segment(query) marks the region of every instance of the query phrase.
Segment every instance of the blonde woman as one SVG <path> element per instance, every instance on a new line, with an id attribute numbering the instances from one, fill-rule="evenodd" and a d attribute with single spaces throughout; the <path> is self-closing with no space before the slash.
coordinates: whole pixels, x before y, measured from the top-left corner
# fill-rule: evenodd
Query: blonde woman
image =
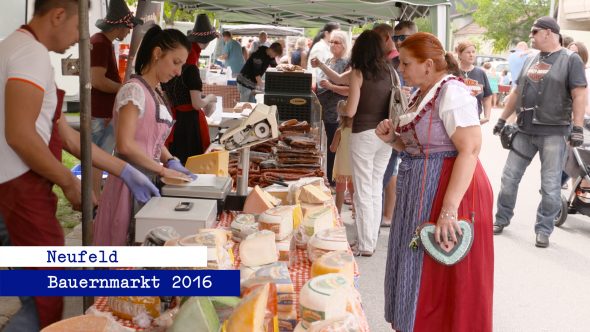
<path id="1" fill-rule="evenodd" d="M 292 51 L 290 60 L 291 64 L 300 66 L 304 69 L 308 68 L 307 67 L 308 52 L 307 45 L 307 38 L 301 37 L 297 39 L 295 45 L 295 49 Z"/>

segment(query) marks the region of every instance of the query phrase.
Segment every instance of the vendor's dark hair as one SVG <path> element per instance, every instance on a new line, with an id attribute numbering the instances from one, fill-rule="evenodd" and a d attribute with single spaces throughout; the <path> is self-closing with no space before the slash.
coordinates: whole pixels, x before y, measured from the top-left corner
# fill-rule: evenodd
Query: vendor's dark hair
<path id="1" fill-rule="evenodd" d="M 189 53 L 191 50 L 191 44 L 184 33 L 175 29 L 166 29 L 162 30 L 158 25 L 153 25 L 146 33 L 138 50 L 135 65 L 135 71 L 137 74 L 141 74 L 142 70 L 150 63 L 152 54 L 155 47 L 160 47 L 163 52 L 175 49 L 182 45 Z"/>
<path id="2" fill-rule="evenodd" d="M 283 53 L 283 49 L 282 45 L 278 42 L 275 42 L 271 44 L 269 48 L 273 50 L 276 54 L 281 55 Z"/>
<path id="3" fill-rule="evenodd" d="M 357 38 L 352 49 L 350 60 L 351 67 L 362 72 L 363 76 L 370 79 L 379 77 L 381 73 L 387 73 L 387 64 L 383 45 L 384 41 L 380 34 L 372 30 L 364 30 Z"/>
<path id="4" fill-rule="evenodd" d="M 331 33 L 333 30 L 337 30 L 340 29 L 340 24 L 337 22 L 329 22 L 324 25 L 324 26 L 313 39 L 311 47 L 309 49 L 311 50 L 315 44 L 325 37 L 325 32 Z"/>
<path id="5" fill-rule="evenodd" d="M 69 16 L 73 13 L 77 13 L 78 5 L 80 0 L 35 0 L 34 7 L 34 15 L 41 16 L 45 14 L 50 10 L 56 8 L 64 8 Z M 89 2 L 89 9 L 90 7 L 90 0 L 85 0 Z"/>

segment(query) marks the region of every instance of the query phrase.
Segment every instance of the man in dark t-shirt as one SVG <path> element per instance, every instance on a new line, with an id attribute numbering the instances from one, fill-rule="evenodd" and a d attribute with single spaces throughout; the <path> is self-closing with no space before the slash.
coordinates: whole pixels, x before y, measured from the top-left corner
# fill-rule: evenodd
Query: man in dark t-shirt
<path id="1" fill-rule="evenodd" d="M 586 89 L 587 83 L 582 61 L 578 55 L 561 47 L 559 40 L 560 27 L 552 17 L 545 16 L 536 20 L 531 29 L 529 37 L 540 53 L 527 59 L 519 76 L 516 80 L 517 86 L 510 94 L 504 110 L 494 129 L 494 134 L 500 134 L 508 117 L 516 111 L 519 131 L 512 140 L 512 146 L 503 171 L 501 189 L 497 201 L 497 211 L 493 228 L 494 234 L 501 234 L 513 218 L 519 183 L 533 157 L 539 152 L 541 164 L 541 191 L 542 198 L 537 210 L 535 228 L 536 238 L 535 243 L 536 247 L 545 248 L 549 246 L 549 239 L 554 227 L 554 222 L 561 209 L 561 178 L 568 139 L 571 147 L 580 146 L 583 142 L 583 121 L 586 104 Z"/>
<path id="2" fill-rule="evenodd" d="M 252 91 L 262 88 L 262 77 L 269 66 L 276 67 L 276 61 L 273 59 L 282 54 L 282 45 L 276 41 L 268 47 L 264 46 L 260 46 L 257 51 L 252 54 L 242 68 L 237 77 L 238 88 L 241 102 L 256 102 Z"/>
<path id="3" fill-rule="evenodd" d="M 142 21 L 134 17 L 123 0 L 111 0 L 107 17 L 96 21 L 96 25 L 101 31 L 95 34 L 90 38 L 91 48 L 91 117 L 92 142 L 109 153 L 113 153 L 115 142 L 114 131 L 111 120 L 115 97 L 122 83 L 118 71 L 113 44 L 114 39 L 122 41 L 129 34 L 131 29 L 138 24 L 142 24 Z M 93 167 L 93 191 L 98 199 L 100 195 L 102 181 L 102 171 Z"/>

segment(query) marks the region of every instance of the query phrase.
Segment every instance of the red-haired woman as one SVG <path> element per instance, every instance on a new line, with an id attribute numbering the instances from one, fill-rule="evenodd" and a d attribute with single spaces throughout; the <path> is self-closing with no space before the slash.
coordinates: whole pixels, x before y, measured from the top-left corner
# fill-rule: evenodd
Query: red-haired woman
<path id="1" fill-rule="evenodd" d="M 396 208 L 389 239 L 385 281 L 385 317 L 396 331 L 492 331 L 493 265 L 492 212 L 493 194 L 486 174 L 478 159 L 481 143 L 481 133 L 476 100 L 465 85 L 450 73 L 458 68 L 452 54 L 446 52 L 435 36 L 427 33 L 417 33 L 407 38 L 400 46 L 400 70 L 407 84 L 417 88 L 407 112 L 399 118 L 399 123 L 394 129 L 392 120 L 383 120 L 376 129 L 377 136 L 401 152 L 402 161 L 399 167 Z M 428 221 L 436 225 L 435 239 L 444 248 L 452 248 L 459 240 L 457 218 L 473 220 L 474 238 L 471 249 L 464 259 L 451 266 L 442 265 L 419 249 L 412 249 L 409 245 L 418 226 Z"/>

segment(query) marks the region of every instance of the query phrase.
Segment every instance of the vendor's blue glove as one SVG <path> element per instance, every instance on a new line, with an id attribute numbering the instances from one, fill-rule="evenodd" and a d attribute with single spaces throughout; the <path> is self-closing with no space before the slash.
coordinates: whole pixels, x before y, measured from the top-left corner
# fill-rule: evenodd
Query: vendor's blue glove
<path id="1" fill-rule="evenodd" d="M 129 164 L 126 164 L 122 172 L 121 171 L 120 177 L 131 191 L 133 195 L 136 200 L 142 203 L 146 203 L 151 197 L 160 197 L 159 191 L 153 183 L 149 179 L 149 178 Z"/>
<path id="2" fill-rule="evenodd" d="M 165 167 L 179 172 L 184 174 L 190 177 L 193 181 L 197 179 L 197 175 L 194 174 L 183 166 L 179 160 L 175 159 L 171 159 L 166 162 Z"/>

